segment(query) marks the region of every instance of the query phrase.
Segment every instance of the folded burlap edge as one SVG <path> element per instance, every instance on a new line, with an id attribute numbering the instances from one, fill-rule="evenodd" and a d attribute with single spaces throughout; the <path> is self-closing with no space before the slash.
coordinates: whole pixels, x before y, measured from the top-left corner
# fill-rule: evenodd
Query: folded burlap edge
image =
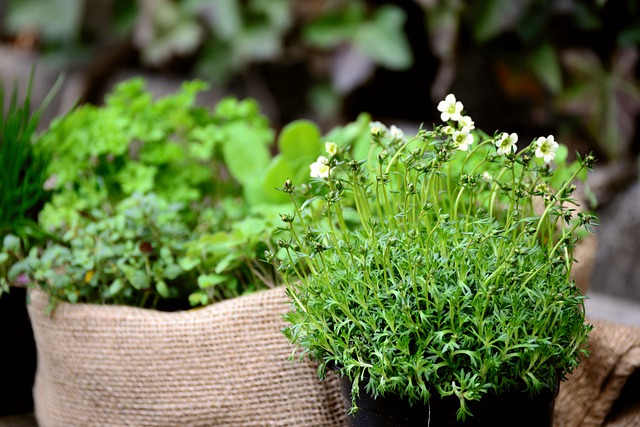
<path id="1" fill-rule="evenodd" d="M 619 399 L 628 379 L 640 366 L 640 328 L 612 323 L 600 320 L 589 320 L 595 326 L 589 337 L 589 356 L 583 359 L 579 366 L 561 386 L 555 409 L 555 427 L 625 426 L 625 420 L 638 416 L 633 410 L 625 411 L 626 415 L 617 417 L 615 423 L 604 423 L 614 414 L 610 413 L 615 401 Z"/>

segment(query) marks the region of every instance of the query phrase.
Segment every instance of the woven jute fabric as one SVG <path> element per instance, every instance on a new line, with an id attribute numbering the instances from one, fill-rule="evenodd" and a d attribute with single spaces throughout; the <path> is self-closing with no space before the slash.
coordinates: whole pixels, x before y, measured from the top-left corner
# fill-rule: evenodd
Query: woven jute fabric
<path id="1" fill-rule="evenodd" d="M 40 291 L 31 291 L 29 311 L 38 348 L 38 367 L 34 389 L 35 413 L 40 427 L 142 426 L 283 426 L 336 427 L 346 425 L 346 404 L 340 393 L 338 377 L 330 376 L 320 383 L 314 363 L 289 361 L 293 347 L 281 332 L 284 322 L 281 316 L 288 308 L 286 295 L 281 287 L 187 311 L 170 313 L 129 307 L 60 303 L 50 317 L 44 314 L 49 297 Z"/>
<path id="2" fill-rule="evenodd" d="M 590 357 L 584 359 L 578 367 L 561 386 L 559 395 L 556 401 L 555 420 L 555 427 L 590 427 L 594 426 L 623 427 L 640 426 L 640 391 L 636 377 L 640 372 L 640 328 L 627 326 L 600 321 L 591 321 L 594 327 L 589 340 Z"/>

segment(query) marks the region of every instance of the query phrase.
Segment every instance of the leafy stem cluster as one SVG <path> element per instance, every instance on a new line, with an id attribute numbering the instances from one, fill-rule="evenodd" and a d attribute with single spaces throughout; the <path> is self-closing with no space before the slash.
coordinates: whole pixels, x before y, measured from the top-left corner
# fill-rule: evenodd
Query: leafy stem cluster
<path id="1" fill-rule="evenodd" d="M 283 275 L 292 304 L 285 333 L 305 354 L 320 362 L 320 372 L 335 366 L 353 381 L 352 411 L 361 382 L 374 397 L 391 393 L 407 398 L 411 402 L 427 402 L 432 395 L 459 399 L 458 418 L 469 417 L 468 402 L 481 399 L 484 394 L 523 391 L 535 393 L 552 386 L 577 366 L 586 346 L 590 326 L 584 323 L 583 296 L 570 278 L 574 249 L 582 229 L 589 229 L 595 219 L 590 213 L 578 212 L 574 184 L 595 162 L 591 154 L 567 165 L 565 148 L 557 146 L 552 136 L 541 138 L 517 152 L 515 134 L 488 135 L 474 127 L 471 120 L 456 113 L 450 117 L 443 114 L 446 125 L 420 130 L 414 138 L 406 138 L 399 129 L 372 122 L 369 134 L 371 145 L 367 157 L 354 157 L 352 147 L 327 142 L 327 155 L 311 165 L 311 174 L 317 178 L 310 187 L 298 187 L 288 180 L 281 190 L 289 195 L 294 211 L 282 217 L 286 236 L 278 241 L 280 251 L 269 256 Z"/>
<path id="2" fill-rule="evenodd" d="M 207 85 L 199 81 L 185 82 L 180 91 L 155 100 L 141 78 L 120 83 L 107 97 L 104 106 L 83 105 L 56 119 L 42 135 L 37 136 L 38 148 L 47 161 L 32 165 L 32 171 L 39 174 L 33 187 L 40 192 L 45 181 L 51 196 L 42 209 L 33 209 L 38 224 L 46 233 L 34 246 L 11 235 L 0 235 L 4 241 L 0 255 L 0 293 L 8 290 L 9 285 L 26 285 L 40 288 L 49 293 L 53 304 L 58 300 L 172 309 L 206 304 L 274 284 L 273 268 L 259 260 L 259 254 L 272 247 L 273 207 L 278 201 L 264 195 L 272 162 L 273 131 L 253 100 L 224 99 L 211 109 L 196 104 L 196 97 Z M 28 138 L 35 126 L 24 118 L 24 138 L 12 141 L 22 135 L 18 129 L 5 135 L 11 139 L 7 144 L 22 145 L 23 150 L 6 150 L 6 154 L 28 152 Z M 309 124 L 293 124 L 280 141 L 292 132 L 300 134 L 300 128 L 309 129 Z M 312 126 L 307 141 L 309 146 L 318 145 Z M 297 170 L 288 159 L 279 158 L 279 164 Z M 19 117 L 6 124 L 11 130 L 18 125 Z M 20 171 L 13 168 L 7 174 L 19 175 Z"/>
<path id="3" fill-rule="evenodd" d="M 256 254 L 268 247 L 267 243 L 252 236 L 245 228 L 257 227 L 256 232 L 264 231 L 257 220 L 240 221 L 228 230 L 212 234 L 202 232 L 215 226 L 209 221 L 213 216 L 201 215 L 196 225 L 189 222 L 180 204 L 172 204 L 153 194 L 136 194 L 119 202 L 113 214 L 97 211 L 94 218 L 84 220 L 82 226 L 67 230 L 58 242 L 50 242 L 43 248 L 34 247 L 26 253 L 17 238 L 10 235 L 6 237 L 0 259 L 3 283 L 15 283 L 29 284 L 45 290 L 51 298 L 50 310 L 58 300 L 125 305 L 166 310 L 186 309 L 191 305 L 199 305 L 234 297 L 255 289 L 262 283 L 269 283 L 266 265 L 255 262 Z"/>

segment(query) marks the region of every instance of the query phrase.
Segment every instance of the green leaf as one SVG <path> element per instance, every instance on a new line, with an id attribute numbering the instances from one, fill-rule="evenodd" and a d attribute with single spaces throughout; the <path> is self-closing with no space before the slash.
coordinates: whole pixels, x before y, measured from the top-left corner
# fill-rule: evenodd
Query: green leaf
<path id="1" fill-rule="evenodd" d="M 281 54 L 282 46 L 280 34 L 266 25 L 256 25 L 245 29 L 235 42 L 235 53 L 241 64 L 250 61 L 261 61 L 272 60 L 276 58 Z"/>
<path id="2" fill-rule="evenodd" d="M 483 43 L 508 30 L 516 28 L 519 22 L 532 0 L 527 0 L 516 2 L 509 0 L 476 0 L 472 4 L 469 15 L 473 17 L 471 21 L 473 33 L 474 37 L 478 43 Z"/>
<path id="3" fill-rule="evenodd" d="M 188 298 L 191 306 L 204 305 L 206 305 L 209 301 L 208 295 L 204 292 L 200 291 L 196 291 L 196 292 L 191 293 Z"/>
<path id="4" fill-rule="evenodd" d="M 228 277 L 224 275 L 214 274 L 206 274 L 204 275 L 200 275 L 197 280 L 199 287 L 203 289 L 209 288 L 226 282 L 228 281 Z"/>
<path id="5" fill-rule="evenodd" d="M 116 295 L 122 290 L 124 286 L 123 282 L 119 279 L 115 279 L 111 284 L 108 289 L 108 297 L 112 297 Z"/>
<path id="6" fill-rule="evenodd" d="M 403 26 L 406 19 L 405 11 L 395 6 L 387 5 L 378 9 L 373 21 L 359 26 L 355 34 L 354 39 L 355 46 L 363 53 L 381 65 L 392 70 L 404 70 L 408 68 L 412 65 L 413 61 L 411 49 L 405 34 Z"/>
<path id="7" fill-rule="evenodd" d="M 556 151 L 555 163 L 559 165 L 562 164 L 563 166 L 566 162 L 568 155 L 568 149 L 565 145 L 561 144 L 562 145 L 559 145 Z"/>
<path id="8" fill-rule="evenodd" d="M 184 269 L 173 263 L 169 263 L 164 269 L 163 273 L 166 278 L 170 280 L 172 280 L 176 278 L 183 273 Z"/>
<path id="9" fill-rule="evenodd" d="M 170 290 L 165 281 L 161 280 L 158 280 L 156 284 L 156 289 L 159 295 L 164 298 L 169 298 L 171 294 Z"/>
<path id="10" fill-rule="evenodd" d="M 618 44 L 621 46 L 635 46 L 640 44 L 640 24 L 635 26 L 624 30 L 618 34 Z"/>
<path id="11" fill-rule="evenodd" d="M 326 49 L 334 48 L 348 40 L 352 40 L 360 25 L 363 19 L 364 11 L 359 3 L 351 3 L 346 10 L 337 13 L 324 16 L 306 25 L 303 30 L 303 37 L 304 41 L 314 46 Z"/>
<path id="12" fill-rule="evenodd" d="M 183 257 L 178 259 L 178 264 L 183 270 L 188 271 L 192 270 L 194 268 L 199 265 L 200 265 L 201 261 L 199 258 Z"/>
<path id="13" fill-rule="evenodd" d="M 243 24 L 242 20 L 242 16 L 238 0 L 218 0 L 215 2 L 210 2 L 204 3 L 200 1 L 204 5 L 212 9 L 209 13 L 202 14 L 210 29 L 220 38 L 224 40 L 231 40 L 241 32 Z"/>
<path id="14" fill-rule="evenodd" d="M 8 251 L 17 252 L 20 250 L 21 244 L 20 239 L 14 235 L 9 234 L 4 237 L 3 242 L 3 249 L 7 250 Z"/>
<path id="15" fill-rule="evenodd" d="M 125 271 L 125 275 L 133 287 L 138 290 L 141 290 L 149 288 L 150 280 L 146 273 L 143 271 L 131 268 Z"/>
<path id="16" fill-rule="evenodd" d="M 538 78 L 552 94 L 558 93 L 562 88 L 562 74 L 559 62 L 555 51 L 551 45 L 545 44 L 535 51 L 532 54 L 528 59 L 530 67 Z"/>
<path id="17" fill-rule="evenodd" d="M 264 175 L 260 186 L 255 189 L 262 196 L 261 199 L 263 203 L 285 203 L 290 200 L 288 195 L 280 191 L 277 191 L 277 188 L 281 188 L 287 179 L 294 180 L 296 174 L 293 169 L 290 162 L 282 155 L 275 156 L 266 171 Z"/>
<path id="18" fill-rule="evenodd" d="M 285 160 L 293 163 L 303 157 L 315 158 L 322 153 L 322 147 L 320 143 L 320 132 L 317 126 L 313 123 L 307 120 L 297 120 L 284 127 L 278 139 L 278 147 Z"/>
<path id="19" fill-rule="evenodd" d="M 226 138 L 222 149 L 225 162 L 228 167 L 231 174 L 236 180 L 244 185 L 253 180 L 264 171 L 270 161 L 270 153 L 265 143 L 265 134 L 261 129 L 257 129 L 241 122 L 235 122 L 226 126 L 225 130 Z"/>
<path id="20" fill-rule="evenodd" d="M 46 40 L 57 42 L 69 42 L 77 36 L 81 27 L 84 2 L 80 0 L 15 0 L 10 3 L 6 21 L 9 31 L 18 33 L 28 28 L 40 35 Z"/>

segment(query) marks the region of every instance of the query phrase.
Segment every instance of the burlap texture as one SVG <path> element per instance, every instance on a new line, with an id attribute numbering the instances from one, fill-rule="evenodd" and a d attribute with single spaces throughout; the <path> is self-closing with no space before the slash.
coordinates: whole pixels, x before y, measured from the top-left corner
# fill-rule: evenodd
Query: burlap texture
<path id="1" fill-rule="evenodd" d="M 127 307 L 61 303 L 50 318 L 43 313 L 49 299 L 44 293 L 32 290 L 29 308 L 38 350 L 38 369 L 34 388 L 35 412 L 40 427 L 141 426 L 344 426 L 346 408 L 335 376 L 319 383 L 314 363 L 290 362 L 291 345 L 280 330 L 285 324 L 280 315 L 288 309 L 287 300 L 282 288 L 275 288 L 190 311 L 171 313 Z"/>
<path id="2" fill-rule="evenodd" d="M 602 321 L 592 321 L 594 328 L 590 335 L 590 354 L 561 386 L 559 395 L 556 401 L 555 420 L 555 427 L 583 427 L 602 426 L 613 427 L 640 426 L 640 388 L 630 379 L 640 371 L 640 328 L 614 324 Z"/>
<path id="3" fill-rule="evenodd" d="M 60 304 L 51 318 L 44 315 L 47 299 L 46 294 L 32 291 L 29 309 L 38 348 L 38 370 L 34 389 L 35 409 L 40 427 L 142 426 L 346 426 L 345 403 L 340 394 L 338 379 L 332 375 L 324 382 L 317 381 L 316 366 L 308 362 L 290 363 L 291 345 L 280 331 L 285 324 L 281 317 L 288 307 L 283 289 L 278 288 L 219 303 L 205 308 L 177 313 L 166 313 L 129 307 Z M 592 320 L 595 327 L 590 336 L 590 355 L 561 387 L 556 404 L 555 427 L 583 427 L 600 426 L 615 427 L 640 426 L 640 390 L 628 387 L 627 382 L 640 368 L 640 329 Z M 626 406 L 614 405 L 619 398 L 627 402 Z"/>

